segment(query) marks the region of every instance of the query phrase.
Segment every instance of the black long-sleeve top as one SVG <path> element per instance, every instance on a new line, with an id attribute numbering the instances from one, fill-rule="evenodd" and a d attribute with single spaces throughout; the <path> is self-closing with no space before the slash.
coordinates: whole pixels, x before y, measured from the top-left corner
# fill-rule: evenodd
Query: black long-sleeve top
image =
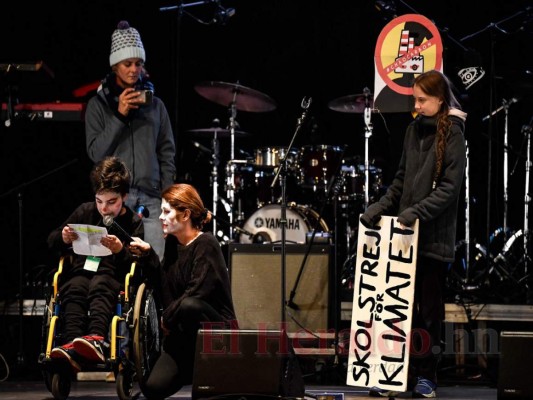
<path id="1" fill-rule="evenodd" d="M 159 282 L 161 299 L 163 307 L 163 322 L 168 329 L 173 330 L 180 324 L 177 313 L 181 303 L 186 297 L 194 297 L 209 303 L 221 316 L 228 325 L 236 319 L 232 298 L 228 269 L 219 243 L 209 231 L 198 236 L 191 244 L 185 246 L 180 244 L 174 236 L 167 236 L 164 256 L 161 264 L 153 249 L 145 260 L 150 267 L 159 269 Z"/>

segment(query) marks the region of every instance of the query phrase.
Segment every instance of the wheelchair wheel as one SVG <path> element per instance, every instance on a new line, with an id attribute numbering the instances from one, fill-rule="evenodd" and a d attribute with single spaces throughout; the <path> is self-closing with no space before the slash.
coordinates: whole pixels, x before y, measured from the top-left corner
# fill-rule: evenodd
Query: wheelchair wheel
<path id="1" fill-rule="evenodd" d="M 43 377 L 44 382 L 47 389 L 51 394 L 52 392 L 52 380 L 53 376 L 50 372 L 42 370 L 41 372 Z"/>
<path id="2" fill-rule="evenodd" d="M 116 384 L 117 392 L 119 399 L 124 400 L 131 400 L 133 395 L 133 387 L 134 385 L 132 373 L 128 373 L 123 369 L 118 372 L 116 376 Z"/>
<path id="3" fill-rule="evenodd" d="M 148 377 L 160 353 L 161 347 L 159 323 L 159 311 L 152 293 L 152 289 L 145 284 L 147 283 L 142 283 L 139 287 L 136 295 L 134 309 L 134 327 L 133 348 L 135 367 L 138 381 L 141 387 Z"/>
<path id="4" fill-rule="evenodd" d="M 52 377 L 51 384 L 51 392 L 56 400 L 63 400 L 67 399 L 70 393 L 71 386 L 71 382 L 70 377 L 58 373 L 54 373 Z"/>

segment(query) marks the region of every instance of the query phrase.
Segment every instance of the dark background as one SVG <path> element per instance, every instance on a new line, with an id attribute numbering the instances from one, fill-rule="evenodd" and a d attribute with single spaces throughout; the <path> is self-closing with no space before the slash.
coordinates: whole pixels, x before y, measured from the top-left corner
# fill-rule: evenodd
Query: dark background
<path id="1" fill-rule="evenodd" d="M 236 158 L 243 159 L 264 147 L 288 146 L 302 111 L 300 105 L 304 96 L 313 97 L 308 120 L 297 137 L 294 146 L 317 145 L 347 146 L 345 156 L 348 161 L 364 156 L 364 115 L 336 112 L 327 107 L 330 101 L 343 96 L 362 93 L 365 87 L 374 88 L 374 49 L 378 35 L 393 15 L 371 1 L 308 0 L 304 1 L 259 0 L 252 1 L 222 0 L 224 8 L 235 8 L 235 14 L 225 23 L 204 24 L 214 18 L 214 4 L 185 7 L 181 17 L 177 11 L 160 12 L 159 7 L 177 3 L 152 1 L 95 1 L 85 2 L 53 1 L 32 3 L 7 1 L 2 7 L 0 63 L 30 63 L 42 59 L 54 73 L 53 79 L 42 71 L 0 75 L 2 102 L 8 98 L 8 88 L 20 103 L 58 102 L 86 102 L 88 97 L 74 97 L 73 90 L 100 80 L 109 72 L 110 37 L 119 20 L 126 20 L 141 33 L 147 56 L 146 65 L 159 97 L 165 101 L 173 123 L 177 146 L 178 181 L 189 181 L 198 187 L 208 208 L 212 207 L 210 156 L 192 144 L 193 140 L 210 149 L 210 139 L 191 135 L 187 130 L 210 127 L 216 117 L 224 127 L 228 125 L 229 109 L 198 95 L 193 86 L 203 81 L 237 82 L 271 97 L 278 104 L 274 112 L 236 112 L 239 129 L 250 134 L 236 139 Z M 444 43 L 444 71 L 453 79 L 468 117 L 466 133 L 470 150 L 470 179 L 471 241 L 484 245 L 503 223 L 503 162 L 504 112 L 499 112 L 489 124 L 480 119 L 502 105 L 502 101 L 516 97 L 520 100 L 509 108 L 507 129 L 509 140 L 509 196 L 508 227 L 514 232 L 524 227 L 526 148 L 522 128 L 532 117 L 533 74 L 531 1 L 447 1 L 435 2 L 419 1 L 395 2 L 397 15 L 418 12 L 436 23 Z M 0 199 L 3 249 L 0 264 L 0 300 L 14 300 L 19 292 L 20 248 L 23 255 L 22 269 L 24 289 L 31 297 L 46 278 L 52 261 L 44 243 L 49 232 L 60 224 L 80 202 L 93 200 L 87 181 L 91 164 L 86 157 L 83 122 L 14 120 L 10 128 L 0 125 L 1 172 Z M 381 169 L 384 186 L 389 182 L 399 159 L 405 126 L 413 119 L 409 114 L 372 114 L 373 134 L 370 140 L 370 159 Z M 459 68 L 482 65 L 487 74 L 467 92 L 456 75 Z M 223 193 L 225 162 L 229 159 L 230 141 L 226 137 L 220 140 L 219 184 Z M 294 200 L 315 210 L 321 207 L 317 199 L 294 188 Z M 461 198 L 458 240 L 465 238 L 464 213 L 465 201 Z M 326 221 L 331 228 L 336 222 L 330 210 Z"/>

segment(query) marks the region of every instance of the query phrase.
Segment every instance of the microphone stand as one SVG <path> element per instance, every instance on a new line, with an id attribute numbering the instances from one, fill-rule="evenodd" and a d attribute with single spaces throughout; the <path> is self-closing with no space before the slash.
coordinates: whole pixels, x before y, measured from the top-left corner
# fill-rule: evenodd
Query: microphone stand
<path id="1" fill-rule="evenodd" d="M 465 140 L 466 154 L 465 179 L 465 280 L 464 284 L 465 286 L 470 284 L 470 154 L 468 142 L 469 141 Z"/>
<path id="2" fill-rule="evenodd" d="M 316 221 L 303 259 L 301 263 L 299 271 L 292 290 L 291 290 L 289 299 L 286 305 L 294 309 L 298 309 L 298 306 L 293 301 L 296 294 L 296 290 L 298 286 L 309 254 L 325 207 L 333 187 L 334 211 L 335 225 L 334 232 L 337 233 L 337 196 L 341 186 L 344 184 L 344 180 L 342 176 L 338 174 L 340 166 L 342 165 L 342 160 L 344 156 L 345 149 L 343 149 L 341 156 L 332 176 L 331 180 L 326 188 L 326 196 L 322 204 Z M 334 256 L 336 261 L 337 254 L 336 249 L 335 249 Z M 338 242 L 335 237 L 335 248 Z"/>
<path id="3" fill-rule="evenodd" d="M 70 161 L 42 175 L 27 182 L 21 184 L 0 195 L 0 198 L 6 197 L 11 194 L 17 192 L 18 203 L 19 235 L 19 315 L 19 350 L 17 356 L 17 364 L 20 368 L 25 366 L 23 336 L 23 327 L 24 305 L 23 293 L 24 259 L 24 250 L 23 217 L 23 192 L 26 187 L 31 185 L 77 162 L 77 158 Z"/>
<path id="4" fill-rule="evenodd" d="M 332 279 L 333 281 L 333 293 L 328 294 L 329 299 L 333 299 L 333 305 L 331 310 L 334 316 L 334 340 L 335 360 L 334 364 L 338 366 L 339 321 L 340 315 L 338 311 L 338 296 L 337 292 L 338 274 L 338 256 L 337 245 L 338 241 L 337 234 L 338 230 L 337 221 L 337 207 L 338 196 L 340 189 L 344 184 L 344 176 L 339 172 L 344 156 L 345 149 L 344 147 L 341 156 L 326 190 L 326 196 L 322 204 L 309 241 L 296 279 L 287 302 L 287 306 L 298 311 L 298 305 L 293 300 L 296 294 L 296 290 L 298 286 L 306 264 L 307 259 L 310 253 L 317 230 L 320 223 L 321 217 L 331 192 L 333 191 L 334 227 L 334 235 L 333 262 L 334 270 Z M 327 275 L 331 277 L 332 274 Z"/>
<path id="5" fill-rule="evenodd" d="M 529 270 L 529 226 L 529 206 L 531 201 L 530 190 L 530 180 L 531 158 L 530 154 L 531 148 L 531 136 L 533 117 L 532 117 L 529 125 L 523 127 L 523 131 L 527 136 L 527 151 L 526 158 L 525 181 L 524 217 L 523 241 L 524 261 L 524 272 L 526 295 L 526 304 L 533 304 L 533 296 L 531 284 L 532 280 Z"/>
<path id="6" fill-rule="evenodd" d="M 287 222 L 286 217 L 286 182 L 287 164 L 288 156 L 295 140 L 307 115 L 308 110 L 312 102 L 312 98 L 308 98 L 304 97 L 301 102 L 301 107 L 303 110 L 301 117 L 297 121 L 296 128 L 285 155 L 281 161 L 280 166 L 275 175 L 271 184 L 271 189 L 273 191 L 279 176 L 281 189 L 281 215 L 280 219 L 281 237 L 281 317 L 282 329 L 285 329 L 285 313 L 286 297 L 285 293 L 286 279 L 286 226 Z"/>

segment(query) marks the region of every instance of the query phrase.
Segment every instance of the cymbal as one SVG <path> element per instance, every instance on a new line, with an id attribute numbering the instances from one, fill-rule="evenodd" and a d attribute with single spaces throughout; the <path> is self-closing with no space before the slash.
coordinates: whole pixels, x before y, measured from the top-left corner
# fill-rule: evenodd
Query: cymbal
<path id="1" fill-rule="evenodd" d="M 188 130 L 187 132 L 196 137 L 206 138 L 210 138 L 214 137 L 216 132 L 217 138 L 225 138 L 231 136 L 231 130 L 217 127 L 212 127 L 208 128 L 205 128 Z M 235 137 L 243 137 L 251 135 L 246 132 L 242 131 L 234 130 Z"/>
<path id="2" fill-rule="evenodd" d="M 356 94 L 354 95 L 349 95 L 345 96 L 332 100 L 328 103 L 328 107 L 332 110 L 347 113 L 363 113 L 365 109 L 366 103 L 365 94 Z M 373 96 L 371 93 L 368 97 L 368 104 L 370 108 L 373 108 Z"/>
<path id="3" fill-rule="evenodd" d="M 260 112 L 273 111 L 277 106 L 274 100 L 265 94 L 250 88 L 238 84 L 222 82 L 206 81 L 195 85 L 195 89 L 201 96 L 218 104 L 225 106 L 229 106 L 234 102 L 237 110 L 252 112 Z"/>

